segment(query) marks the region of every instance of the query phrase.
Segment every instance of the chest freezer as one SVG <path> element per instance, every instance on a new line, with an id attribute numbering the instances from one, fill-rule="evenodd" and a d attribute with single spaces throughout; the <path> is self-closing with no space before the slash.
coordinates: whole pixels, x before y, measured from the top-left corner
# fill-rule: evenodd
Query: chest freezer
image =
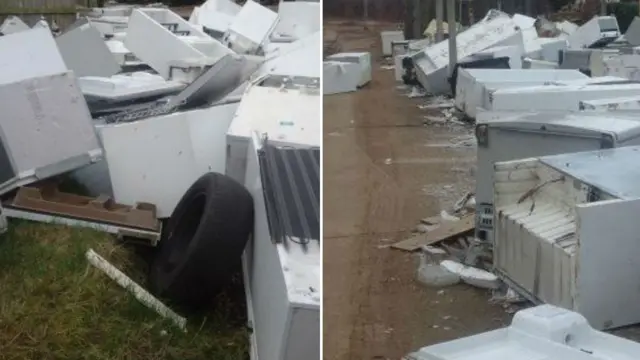
<path id="1" fill-rule="evenodd" d="M 630 114 L 566 113 L 541 113 L 501 115 L 490 119 L 490 113 L 483 113 L 476 126 L 477 149 L 476 196 L 476 236 L 481 240 L 493 241 L 493 200 L 493 184 L 495 180 L 493 166 L 497 162 L 556 154 L 640 145 L 640 123 L 635 116 Z"/>
<path id="2" fill-rule="evenodd" d="M 544 110 L 575 111 L 579 110 L 580 101 L 615 97 L 640 95 L 640 83 L 634 83 L 630 81 L 623 83 L 617 81 L 613 83 L 605 82 L 574 85 L 563 85 L 559 84 L 525 87 L 500 89 L 493 91 L 489 91 L 485 94 L 483 102 L 486 109 L 498 111 L 509 110 Z"/>
<path id="3" fill-rule="evenodd" d="M 518 311 L 508 327 L 425 347 L 405 358 L 405 360 L 473 360 L 505 359 L 514 360 L 550 360 L 554 359 L 577 360 L 629 360 L 636 359 L 640 344 L 593 329 L 585 318 L 578 313 L 548 305 L 542 305 L 536 307 Z"/>
<path id="4" fill-rule="evenodd" d="M 494 271 L 508 284 L 525 297 L 536 303 L 546 303 L 578 312 L 586 318 L 593 327 L 600 330 L 640 323 L 640 271 L 637 265 L 637 257 L 640 251 L 638 214 L 640 210 L 640 146 L 556 155 L 495 163 L 494 169 Z"/>
<path id="5" fill-rule="evenodd" d="M 465 69 L 461 68 L 458 72 L 455 99 L 455 107 L 471 118 L 475 118 L 477 107 L 482 106 L 482 99 L 485 91 L 513 87 L 537 85 L 541 85 L 547 82 L 556 82 L 566 80 L 572 80 L 587 79 L 587 76 L 576 70 L 556 70 L 534 69 L 523 70 L 511 69 Z"/>
<path id="6" fill-rule="evenodd" d="M 346 62 L 349 63 L 357 64 L 360 70 L 359 73 L 360 73 L 359 80 L 356 86 L 363 86 L 371 81 L 372 77 L 371 56 L 370 52 L 354 52 L 352 53 L 342 53 L 334 54 L 328 57 L 327 60 L 330 61 Z"/>

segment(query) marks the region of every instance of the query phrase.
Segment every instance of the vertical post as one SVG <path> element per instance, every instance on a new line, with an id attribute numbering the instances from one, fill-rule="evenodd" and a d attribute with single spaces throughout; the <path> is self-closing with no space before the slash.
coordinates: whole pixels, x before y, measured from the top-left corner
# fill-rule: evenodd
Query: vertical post
<path id="1" fill-rule="evenodd" d="M 414 24 L 414 35 L 418 38 L 422 38 L 422 32 L 424 31 L 423 24 L 423 20 L 424 16 L 423 11 L 424 10 L 422 4 L 423 0 L 413 0 L 414 6 L 414 21 L 413 26 Z"/>
<path id="2" fill-rule="evenodd" d="M 606 0 L 601 0 L 600 3 L 600 15 L 603 16 L 607 15 L 607 5 Z"/>
<path id="3" fill-rule="evenodd" d="M 369 6 L 369 0 L 363 0 L 363 13 L 365 24 L 368 22 L 369 18 L 368 10 Z"/>
<path id="4" fill-rule="evenodd" d="M 414 15 L 414 0 L 405 0 L 405 14 L 404 29 L 404 33 L 405 39 L 412 39 L 416 38 L 416 37 L 413 31 L 414 29 L 414 24 L 415 20 Z"/>
<path id="5" fill-rule="evenodd" d="M 457 33 L 456 12 L 455 0 L 447 0 L 447 11 L 448 33 L 449 38 L 448 42 L 449 46 L 449 76 L 451 77 L 458 59 L 457 52 L 457 48 L 456 37 Z"/>
<path id="6" fill-rule="evenodd" d="M 444 40 L 443 28 L 444 8 L 444 2 L 447 0 L 435 0 L 436 12 L 436 33 L 435 38 L 436 42 L 440 42 Z"/>

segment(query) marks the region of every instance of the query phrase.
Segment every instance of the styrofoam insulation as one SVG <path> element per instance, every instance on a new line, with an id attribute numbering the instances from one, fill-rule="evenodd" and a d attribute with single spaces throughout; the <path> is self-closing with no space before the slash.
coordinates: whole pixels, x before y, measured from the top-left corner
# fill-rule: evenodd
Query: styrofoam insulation
<path id="1" fill-rule="evenodd" d="M 73 70 L 77 77 L 88 76 L 101 76 L 108 77 L 116 74 L 121 71 L 121 68 L 105 43 L 99 31 L 90 24 L 86 23 L 67 32 L 56 38 L 56 43 L 68 69 Z"/>
<path id="2" fill-rule="evenodd" d="M 232 52 L 230 49 L 187 22 L 171 11 L 163 9 L 153 11 L 149 9 L 139 10 L 133 11 L 129 24 L 125 45 L 135 56 L 149 65 L 166 79 L 169 79 L 170 65 L 172 61 L 187 59 L 211 59 L 215 61 Z M 155 19 L 166 17 L 162 22 L 176 23 L 179 31 L 189 31 L 189 36 L 179 36 L 173 33 Z"/>
<path id="3" fill-rule="evenodd" d="M 224 38 L 229 47 L 237 53 L 245 54 L 253 54 L 257 53 L 261 46 L 267 42 L 269 37 L 276 27 L 279 20 L 278 14 L 267 7 L 263 6 L 252 0 L 248 0 L 233 20 Z"/>
<path id="4" fill-rule="evenodd" d="M 0 84 L 12 83 L 31 78 L 37 78 L 62 73 L 68 70 L 50 31 L 46 29 L 32 29 L 0 37 L 0 53 L 11 55 L 0 57 Z"/>

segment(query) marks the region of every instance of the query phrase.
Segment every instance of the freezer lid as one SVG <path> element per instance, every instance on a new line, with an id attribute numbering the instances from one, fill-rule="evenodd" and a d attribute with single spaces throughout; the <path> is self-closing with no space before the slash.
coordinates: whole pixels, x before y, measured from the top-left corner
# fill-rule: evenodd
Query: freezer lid
<path id="1" fill-rule="evenodd" d="M 277 146 L 265 140 L 262 148 L 258 152 L 261 178 L 263 185 L 263 191 L 272 241 L 286 245 L 289 242 L 294 242 L 304 246 L 312 241 L 320 241 L 319 203 L 320 187 L 320 172 L 319 168 L 320 158 L 320 151 L 318 147 L 308 148 L 297 148 Z"/>
<path id="2" fill-rule="evenodd" d="M 629 360 L 636 359 L 640 344 L 602 332 L 594 330 L 580 314 L 549 305 L 543 305 L 519 311 L 514 317 L 512 323 L 509 327 L 434 345 L 423 348 L 416 352 L 405 357 L 405 360 L 491 360 L 498 359 L 521 360 L 555 360 L 559 359 L 572 360 Z"/>
<path id="3" fill-rule="evenodd" d="M 640 168 L 637 163 L 640 158 L 640 146 L 630 146 L 603 150 L 573 153 L 541 157 L 540 162 L 582 182 L 620 199 L 635 199 L 640 198 Z"/>
<path id="4" fill-rule="evenodd" d="M 635 117 L 631 115 L 600 113 L 587 113 L 583 114 L 555 112 L 553 113 L 538 113 L 534 114 L 528 113 L 522 114 L 521 116 L 505 117 L 504 120 L 499 119 L 486 122 L 490 128 L 501 129 L 520 129 L 524 131 L 543 131 L 568 133 L 588 135 L 591 133 L 598 136 L 601 134 L 608 134 L 618 141 L 623 141 L 635 137 L 640 136 L 640 124 Z"/>

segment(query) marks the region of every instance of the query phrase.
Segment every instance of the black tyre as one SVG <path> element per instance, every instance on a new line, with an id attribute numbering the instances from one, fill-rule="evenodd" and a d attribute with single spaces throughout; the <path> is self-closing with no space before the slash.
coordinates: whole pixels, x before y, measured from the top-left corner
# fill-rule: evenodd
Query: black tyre
<path id="1" fill-rule="evenodd" d="M 253 228 L 253 201 L 249 192 L 241 185 L 227 176 L 215 173 L 208 173 L 199 178 L 186 192 L 174 210 L 169 220 L 157 253 L 151 266 L 149 280 L 152 291 L 159 296 L 173 300 L 177 304 L 194 308 L 200 307 L 208 303 L 230 279 L 231 271 L 238 263 Z"/>

